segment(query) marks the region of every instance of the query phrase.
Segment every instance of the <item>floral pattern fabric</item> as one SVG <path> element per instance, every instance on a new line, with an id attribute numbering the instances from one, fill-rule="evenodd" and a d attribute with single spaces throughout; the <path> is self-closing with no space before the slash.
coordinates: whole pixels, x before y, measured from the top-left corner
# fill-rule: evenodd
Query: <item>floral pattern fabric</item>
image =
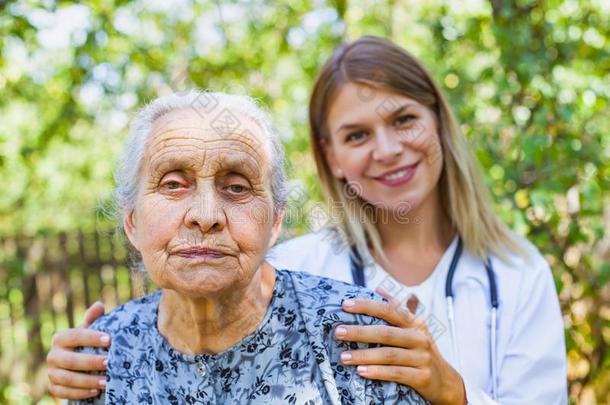
<path id="1" fill-rule="evenodd" d="M 94 399 L 71 402 L 78 404 L 304 404 L 426 404 L 424 400 L 411 388 L 394 383 L 368 380 L 358 376 L 355 367 L 342 365 L 338 357 L 344 350 L 371 347 L 363 344 L 335 341 L 333 330 L 339 324 L 358 324 L 365 325 L 384 324 L 379 320 L 368 316 L 349 314 L 341 310 L 342 299 L 361 297 L 382 299 L 370 291 L 334 280 L 313 276 L 305 273 L 278 270 L 271 303 L 265 316 L 256 330 L 236 345 L 218 354 L 187 355 L 173 349 L 159 332 L 157 326 L 158 307 L 162 292 L 157 291 L 121 306 L 97 320 L 91 328 L 108 332 L 113 338 L 109 352 L 108 381 L 105 393 Z M 90 352 L 103 353 L 105 349 L 82 349 Z"/>

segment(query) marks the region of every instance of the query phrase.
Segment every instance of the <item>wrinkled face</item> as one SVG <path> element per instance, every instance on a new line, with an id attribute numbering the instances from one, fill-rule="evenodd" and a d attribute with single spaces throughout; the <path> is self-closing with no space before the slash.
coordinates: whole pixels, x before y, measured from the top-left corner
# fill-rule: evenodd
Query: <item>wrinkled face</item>
<path id="1" fill-rule="evenodd" d="M 436 190 L 443 164 L 442 151 L 434 112 L 427 107 L 410 98 L 357 84 L 349 83 L 341 88 L 329 111 L 328 118 L 328 129 L 330 133 L 330 142 L 324 144 L 325 155 L 334 176 L 347 181 L 353 192 L 358 193 L 360 197 L 376 207 L 393 211 L 398 210 L 402 213 L 418 208 Z"/>
<path id="2" fill-rule="evenodd" d="M 270 181 L 270 148 L 262 130 L 255 121 L 236 113 L 241 123 L 237 130 L 219 131 L 213 119 L 193 109 L 172 111 L 158 119 L 148 139 L 140 173 L 140 180 L 135 209 L 124 218 L 125 230 L 131 242 L 141 254 L 146 268 L 157 285 L 195 297 L 212 297 L 247 286 L 262 262 L 265 254 L 276 238 L 281 224 L 281 215 L 274 215 Z"/>

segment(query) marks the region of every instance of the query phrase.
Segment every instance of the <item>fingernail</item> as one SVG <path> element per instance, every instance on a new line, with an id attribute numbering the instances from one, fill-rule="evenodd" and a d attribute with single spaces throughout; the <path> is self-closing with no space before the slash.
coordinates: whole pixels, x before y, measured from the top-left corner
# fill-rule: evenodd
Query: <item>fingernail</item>
<path id="1" fill-rule="evenodd" d="M 96 395 L 98 394 L 98 390 L 94 389 L 91 389 L 90 392 L 92 395 Z"/>
<path id="2" fill-rule="evenodd" d="M 108 344 L 110 340 L 110 336 L 108 335 L 103 335 L 100 337 L 100 341 L 104 344 Z"/>
<path id="3" fill-rule="evenodd" d="M 346 336 L 347 332 L 347 329 L 341 326 L 339 326 L 338 328 L 337 326 L 335 333 L 337 337 L 342 337 Z"/>
<path id="4" fill-rule="evenodd" d="M 103 379 L 98 381 L 98 385 L 101 387 L 104 387 L 108 384 L 107 383 L 106 379 Z"/>
<path id="5" fill-rule="evenodd" d="M 103 360 L 103 366 L 106 367 L 107 367 L 108 363 L 108 358 L 107 358 Z"/>
<path id="6" fill-rule="evenodd" d="M 357 368 L 357 372 L 363 374 L 367 372 L 367 367 L 365 366 L 358 366 Z"/>
<path id="7" fill-rule="evenodd" d="M 355 301 L 351 299 L 348 299 L 343 301 L 343 305 L 347 307 L 353 307 L 355 305 Z"/>
<path id="8" fill-rule="evenodd" d="M 345 362 L 350 361 L 352 360 L 352 356 L 349 352 L 345 352 L 340 355 L 341 360 Z"/>

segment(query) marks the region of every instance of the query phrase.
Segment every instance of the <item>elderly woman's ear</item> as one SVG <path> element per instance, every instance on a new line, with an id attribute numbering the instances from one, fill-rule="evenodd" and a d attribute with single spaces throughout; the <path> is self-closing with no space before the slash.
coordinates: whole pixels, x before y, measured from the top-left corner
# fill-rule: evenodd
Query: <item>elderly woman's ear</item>
<path id="1" fill-rule="evenodd" d="M 284 216 L 285 212 L 284 208 L 280 209 L 278 209 L 275 215 L 271 236 L 268 248 L 270 248 L 274 245 L 278 238 L 281 230 Z"/>
<path id="2" fill-rule="evenodd" d="M 133 210 L 126 212 L 123 216 L 123 226 L 125 233 L 133 247 L 137 250 L 139 250 L 136 241 L 138 240 L 135 236 L 136 229 L 135 228 L 134 220 L 133 215 L 134 217 L 134 211 Z"/>

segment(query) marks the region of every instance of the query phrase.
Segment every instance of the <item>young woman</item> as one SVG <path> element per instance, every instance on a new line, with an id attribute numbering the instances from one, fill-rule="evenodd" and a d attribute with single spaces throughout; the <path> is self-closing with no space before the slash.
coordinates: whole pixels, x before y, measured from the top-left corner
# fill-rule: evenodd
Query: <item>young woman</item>
<path id="1" fill-rule="evenodd" d="M 482 404 L 567 403 L 565 342 L 559 304 L 549 266 L 533 246 L 507 230 L 494 213 L 492 203 L 475 160 L 443 94 L 423 66 L 415 58 L 387 40 L 365 37 L 337 49 L 323 68 L 315 84 L 310 103 L 311 140 L 318 171 L 332 209 L 325 229 L 277 245 L 268 260 L 276 267 L 305 271 L 377 289 L 390 300 L 390 304 L 360 300 L 346 300 L 343 307 L 346 312 L 368 314 L 385 320 L 394 326 L 345 326 L 336 330 L 336 339 L 365 343 L 380 343 L 382 347 L 344 352 L 341 361 L 356 368 L 363 378 L 393 381 L 411 386 L 433 404 Z M 109 345 L 110 337 L 82 328 L 57 333 L 48 360 L 52 394 L 74 399 L 91 396 L 103 387 L 98 376 L 86 375 L 82 371 L 104 369 L 104 357 L 73 353 L 73 347 Z M 88 322 L 104 311 L 96 305 L 87 314 Z"/>

